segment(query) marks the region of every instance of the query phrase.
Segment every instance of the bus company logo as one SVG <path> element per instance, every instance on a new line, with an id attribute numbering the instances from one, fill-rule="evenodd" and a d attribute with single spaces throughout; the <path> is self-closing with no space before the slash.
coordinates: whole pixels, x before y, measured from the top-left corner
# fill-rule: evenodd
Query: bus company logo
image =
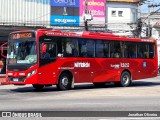
<path id="1" fill-rule="evenodd" d="M 75 62 L 74 65 L 74 67 L 78 67 L 85 68 L 90 67 L 90 63 L 88 62 Z"/>
<path id="2" fill-rule="evenodd" d="M 76 0 L 54 0 L 55 3 L 63 4 L 70 5 L 75 5 L 76 4 Z"/>
<path id="3" fill-rule="evenodd" d="M 110 67 L 113 68 L 117 69 L 121 67 L 120 66 L 119 64 L 111 64 Z"/>
<path id="4" fill-rule="evenodd" d="M 38 112 L 2 112 L 2 117 L 20 117 L 24 118 L 25 117 L 32 117 L 33 118 L 34 117 L 39 118 L 37 117 L 42 117 L 42 113 Z"/>
<path id="5" fill-rule="evenodd" d="M 2 117 L 12 117 L 12 116 L 11 112 L 2 112 Z"/>
<path id="6" fill-rule="evenodd" d="M 76 19 L 56 19 L 53 21 L 60 23 L 76 23 Z"/>

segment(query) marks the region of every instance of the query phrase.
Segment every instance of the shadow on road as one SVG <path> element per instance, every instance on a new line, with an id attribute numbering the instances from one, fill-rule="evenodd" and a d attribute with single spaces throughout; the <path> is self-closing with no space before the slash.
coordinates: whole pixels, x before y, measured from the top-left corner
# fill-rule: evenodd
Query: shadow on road
<path id="1" fill-rule="evenodd" d="M 28 87 L 19 87 L 15 89 L 10 90 L 13 92 L 60 92 L 62 91 L 58 91 L 55 85 L 54 85 L 50 87 L 46 87 L 39 91 L 35 90 L 32 86 Z M 111 88 L 118 89 L 116 88 L 120 89 L 124 87 L 118 87 L 113 84 L 115 83 L 106 83 L 106 85 L 104 86 L 99 87 L 95 87 L 92 83 L 90 84 L 86 83 L 88 84 L 83 83 L 85 84 L 75 85 L 75 88 L 70 91 L 74 91 L 78 90 L 93 89 Z M 149 87 L 160 86 L 160 82 L 140 81 L 133 81 L 132 85 L 129 87 Z"/>
<path id="2" fill-rule="evenodd" d="M 40 90 L 35 90 L 32 86 L 28 87 L 24 87 L 26 86 L 22 87 L 19 87 L 15 89 L 13 89 L 10 91 L 17 92 L 55 92 L 53 91 L 57 92 L 57 91 L 56 87 L 52 86 L 53 87 L 45 87 L 44 89 Z"/>
<path id="3" fill-rule="evenodd" d="M 154 82 L 140 81 L 134 81 L 131 86 L 132 87 L 142 87 L 155 86 L 160 86 L 160 82 Z"/>

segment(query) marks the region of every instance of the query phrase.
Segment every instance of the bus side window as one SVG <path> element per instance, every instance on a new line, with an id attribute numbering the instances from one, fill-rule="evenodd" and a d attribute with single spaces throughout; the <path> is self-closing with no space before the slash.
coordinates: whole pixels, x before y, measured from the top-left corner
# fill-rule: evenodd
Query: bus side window
<path id="1" fill-rule="evenodd" d="M 114 41 L 110 43 L 110 54 L 111 58 L 119 58 L 123 56 L 121 56 L 122 54 L 121 53 L 120 42 Z"/>
<path id="2" fill-rule="evenodd" d="M 143 53 L 142 52 L 138 52 L 137 57 L 139 58 L 143 58 Z"/>
<path id="3" fill-rule="evenodd" d="M 109 57 L 109 45 L 107 41 L 99 40 L 97 41 L 96 42 L 96 57 L 100 58 L 104 58 Z"/>
<path id="4" fill-rule="evenodd" d="M 141 43 L 139 44 L 138 45 L 138 55 L 137 53 L 138 56 L 136 57 L 141 58 L 149 58 L 149 51 L 148 44 L 146 43 Z"/>
<path id="5" fill-rule="evenodd" d="M 94 57 L 94 41 L 92 40 L 87 40 L 86 46 L 87 48 L 87 57 Z"/>
<path id="6" fill-rule="evenodd" d="M 80 57 L 87 57 L 87 49 L 86 45 L 82 45 L 81 48 Z"/>
<path id="7" fill-rule="evenodd" d="M 136 58 L 136 48 L 132 47 L 129 52 L 129 58 Z"/>
<path id="8" fill-rule="evenodd" d="M 78 57 L 79 53 L 78 55 L 78 48 L 77 50 L 78 46 L 77 48 L 78 44 L 78 40 L 73 38 L 67 38 L 65 39 L 64 37 L 62 45 L 62 52 L 64 57 Z"/>
<path id="9" fill-rule="evenodd" d="M 94 41 L 89 39 L 79 39 L 79 45 L 80 57 L 94 57 L 94 50 L 95 52 L 94 47 Z"/>
<path id="10" fill-rule="evenodd" d="M 78 57 L 78 51 L 76 46 L 73 42 L 71 45 L 72 51 L 71 50 L 72 57 Z"/>
<path id="11" fill-rule="evenodd" d="M 57 55 L 56 50 L 56 44 L 54 43 L 42 43 L 41 46 L 41 59 L 51 59 L 49 58 L 53 59 L 51 58 L 56 58 L 56 53 Z"/>
<path id="12" fill-rule="evenodd" d="M 155 45 L 151 43 L 150 45 L 149 43 L 149 58 L 154 58 L 155 50 Z"/>
<path id="13" fill-rule="evenodd" d="M 125 42 L 124 55 L 125 58 L 137 58 L 137 43 L 131 42 Z"/>

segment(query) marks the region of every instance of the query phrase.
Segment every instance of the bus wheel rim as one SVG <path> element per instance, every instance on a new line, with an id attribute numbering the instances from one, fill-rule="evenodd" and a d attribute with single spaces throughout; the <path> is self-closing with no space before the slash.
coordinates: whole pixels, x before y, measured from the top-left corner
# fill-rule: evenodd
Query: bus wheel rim
<path id="1" fill-rule="evenodd" d="M 69 81 L 67 77 L 63 77 L 62 80 L 62 84 L 63 86 L 67 86 L 69 82 Z"/>
<path id="2" fill-rule="evenodd" d="M 122 81 L 124 84 L 128 84 L 129 80 L 129 76 L 128 75 L 124 75 L 122 79 Z"/>

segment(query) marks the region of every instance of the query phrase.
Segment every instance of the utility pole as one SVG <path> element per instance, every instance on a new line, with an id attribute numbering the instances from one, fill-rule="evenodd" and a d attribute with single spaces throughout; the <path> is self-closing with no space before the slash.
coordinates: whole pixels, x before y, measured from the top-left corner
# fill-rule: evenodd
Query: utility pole
<path id="1" fill-rule="evenodd" d="M 87 21 L 86 16 L 88 13 L 88 0 L 85 0 L 85 7 L 84 14 L 85 12 L 84 20 L 85 30 L 88 31 L 88 19 Z"/>
<path id="2" fill-rule="evenodd" d="M 136 29 L 134 35 L 135 33 L 135 36 L 140 38 L 141 36 L 142 24 L 141 15 L 141 11 L 140 6 L 144 4 L 146 0 L 139 0 L 137 1 L 138 7 L 138 12 L 137 10 L 138 14 L 138 18 L 136 23 L 137 25 L 136 24 Z"/>
<path id="3" fill-rule="evenodd" d="M 150 26 L 150 0 L 148 0 L 148 27 L 146 28 L 148 28 L 146 32 L 149 32 L 147 33 L 148 37 L 151 37 Z"/>

